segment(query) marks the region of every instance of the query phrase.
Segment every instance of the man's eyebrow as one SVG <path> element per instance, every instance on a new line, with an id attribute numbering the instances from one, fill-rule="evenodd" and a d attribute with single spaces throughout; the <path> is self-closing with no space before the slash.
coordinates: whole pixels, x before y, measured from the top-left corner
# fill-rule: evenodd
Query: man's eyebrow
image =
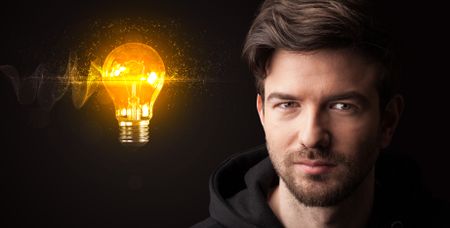
<path id="1" fill-rule="evenodd" d="M 362 94 L 358 92 L 354 91 L 348 91 L 350 92 L 346 92 L 329 96 L 324 99 L 328 102 L 339 100 L 355 100 L 362 103 L 363 104 L 368 104 L 369 102 L 368 98 Z M 273 92 L 267 97 L 267 101 L 269 101 L 273 99 L 288 100 L 300 100 L 300 98 L 290 94 L 278 92 Z"/>
<path id="2" fill-rule="evenodd" d="M 369 99 L 367 97 L 360 93 L 355 91 L 349 91 L 351 92 L 347 92 L 339 94 L 329 96 L 324 99 L 329 102 L 329 101 L 344 100 L 355 100 L 363 104 L 367 104 L 369 103 Z"/>
<path id="3" fill-rule="evenodd" d="M 267 97 L 267 101 L 269 101 L 273 99 L 288 100 L 298 100 L 298 98 L 297 97 L 290 94 L 282 93 L 278 92 L 274 92 L 268 95 L 270 96 Z"/>

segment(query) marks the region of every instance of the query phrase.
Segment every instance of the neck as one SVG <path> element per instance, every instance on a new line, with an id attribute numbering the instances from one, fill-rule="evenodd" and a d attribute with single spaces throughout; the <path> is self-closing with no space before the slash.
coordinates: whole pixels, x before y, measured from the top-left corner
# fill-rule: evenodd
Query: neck
<path id="1" fill-rule="evenodd" d="M 336 205 L 328 207 L 308 207 L 297 200 L 287 188 L 285 183 L 280 179 L 279 184 L 269 196 L 268 202 L 274 213 L 286 228 L 297 227 L 319 228 L 320 227 L 341 227 L 356 228 L 365 227 L 369 219 L 372 207 L 374 194 L 374 168 L 369 174 L 351 195 Z"/>

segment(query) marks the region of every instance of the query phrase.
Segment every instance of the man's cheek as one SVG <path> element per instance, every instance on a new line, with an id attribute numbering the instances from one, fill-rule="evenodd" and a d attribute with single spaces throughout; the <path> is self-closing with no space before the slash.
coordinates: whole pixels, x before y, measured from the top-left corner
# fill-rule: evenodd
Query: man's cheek
<path id="1" fill-rule="evenodd" d="M 272 152 L 276 154 L 276 156 L 283 156 L 285 151 L 287 151 L 289 147 L 288 142 L 287 144 L 285 139 L 281 137 L 279 138 L 271 138 L 271 140 L 267 142 L 269 144 L 272 151 Z"/>

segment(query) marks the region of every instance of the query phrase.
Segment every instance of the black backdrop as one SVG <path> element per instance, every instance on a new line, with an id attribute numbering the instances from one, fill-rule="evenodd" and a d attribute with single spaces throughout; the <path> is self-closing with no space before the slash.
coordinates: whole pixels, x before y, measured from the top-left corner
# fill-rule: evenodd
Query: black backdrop
<path id="1" fill-rule="evenodd" d="M 202 83 L 174 83 L 163 88 L 155 107 L 155 113 L 150 125 L 151 135 L 150 141 L 145 147 L 135 150 L 123 147 L 117 140 L 117 127 L 111 102 L 105 101 L 105 93 L 95 93 L 81 109 L 76 109 L 72 104 L 70 91 L 56 103 L 44 122 L 36 110 L 37 104 L 23 105 L 18 103 L 14 90 L 7 77 L 0 76 L 0 101 L 1 141 L 0 150 L 2 223 L 12 224 L 16 227 L 27 225 L 40 225 L 58 227 L 186 227 L 207 216 L 208 198 L 208 177 L 217 165 L 229 155 L 264 142 L 263 133 L 258 121 L 255 106 L 255 92 L 252 79 L 240 55 L 244 37 L 260 1 L 149 1 L 136 2 L 107 2 L 93 1 L 89 3 L 63 2 L 30 3 L 15 1 L 2 6 L 1 22 L 0 65 L 12 64 L 23 74 L 30 74 L 39 63 L 39 56 L 50 52 L 53 40 L 57 40 L 79 22 L 98 17 L 130 18 L 141 17 L 163 23 L 173 20 L 178 26 L 173 39 L 180 45 L 189 45 L 184 57 L 193 71 L 186 76 L 203 78 Z M 442 13 L 443 7 L 436 5 L 425 5 L 408 1 L 396 1 L 386 5 L 384 13 L 396 38 L 403 79 L 401 89 L 406 99 L 406 110 L 391 149 L 396 153 L 408 154 L 416 160 L 422 169 L 425 185 L 438 197 L 450 200 L 450 186 L 447 179 L 449 155 L 447 145 L 449 123 L 446 91 L 448 39 L 444 36 L 448 16 Z"/>

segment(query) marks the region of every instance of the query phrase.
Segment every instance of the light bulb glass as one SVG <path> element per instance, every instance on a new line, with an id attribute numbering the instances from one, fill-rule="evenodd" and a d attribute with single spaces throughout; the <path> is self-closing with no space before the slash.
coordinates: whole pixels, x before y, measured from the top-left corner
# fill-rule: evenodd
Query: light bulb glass
<path id="1" fill-rule="evenodd" d="M 118 121 L 120 132 L 119 141 L 124 144 L 140 146 L 146 144 L 149 140 L 149 133 L 148 126 L 153 114 L 153 106 L 164 84 L 165 68 L 163 61 L 157 52 L 150 46 L 140 43 L 126 43 L 116 48 L 109 53 L 104 62 L 102 69 L 102 80 L 105 87 L 113 101 L 115 108 L 115 114 Z"/>

